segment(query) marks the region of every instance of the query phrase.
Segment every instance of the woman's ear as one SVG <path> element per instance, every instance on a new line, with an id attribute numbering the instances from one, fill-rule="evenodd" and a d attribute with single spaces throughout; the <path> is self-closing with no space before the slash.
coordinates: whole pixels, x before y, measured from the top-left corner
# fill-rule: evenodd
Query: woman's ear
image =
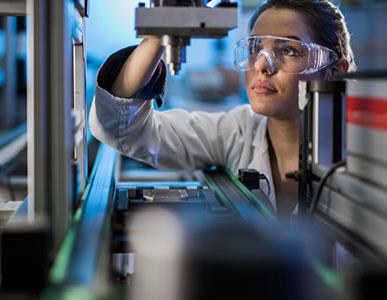
<path id="1" fill-rule="evenodd" d="M 332 75 L 334 75 L 336 73 L 344 73 L 348 72 L 349 66 L 349 64 L 347 60 L 343 58 L 341 58 L 338 62 L 333 65 L 331 71 L 332 69 Z"/>
<path id="2" fill-rule="evenodd" d="M 342 58 L 326 71 L 325 74 L 324 79 L 327 80 L 331 79 L 335 73 L 344 73 L 348 72 L 349 66 L 349 65 L 348 61 Z"/>
<path id="3" fill-rule="evenodd" d="M 349 66 L 349 64 L 347 60 L 343 58 L 342 58 L 334 65 L 332 69 L 333 73 L 339 73 L 337 72 L 343 73 L 348 72 Z"/>

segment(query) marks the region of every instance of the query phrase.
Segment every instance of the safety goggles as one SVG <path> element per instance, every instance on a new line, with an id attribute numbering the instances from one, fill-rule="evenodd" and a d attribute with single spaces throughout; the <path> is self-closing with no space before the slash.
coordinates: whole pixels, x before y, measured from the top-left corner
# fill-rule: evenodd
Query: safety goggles
<path id="1" fill-rule="evenodd" d="M 310 74 L 323 69 L 338 60 L 337 54 L 329 48 L 313 43 L 307 43 L 299 40 L 288 38 L 272 36 L 252 36 L 242 39 L 237 42 L 234 49 L 234 65 L 239 69 L 243 71 L 253 70 L 257 61 L 261 56 L 266 60 L 268 69 L 273 73 L 279 70 L 289 73 Z"/>

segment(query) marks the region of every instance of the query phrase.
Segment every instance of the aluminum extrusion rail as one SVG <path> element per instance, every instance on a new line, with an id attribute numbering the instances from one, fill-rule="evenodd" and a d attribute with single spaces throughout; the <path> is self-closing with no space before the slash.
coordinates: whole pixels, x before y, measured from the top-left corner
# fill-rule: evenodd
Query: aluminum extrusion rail
<path id="1" fill-rule="evenodd" d="M 277 222 L 274 216 L 264 204 L 241 183 L 237 179 L 228 169 L 222 168 L 212 168 L 203 172 L 205 177 L 205 178 L 209 185 L 215 192 L 218 197 L 223 203 L 224 205 L 228 207 L 238 216 L 245 221 L 255 224 L 264 224 L 270 222 Z"/>
<path id="2" fill-rule="evenodd" d="M 93 288 L 96 278 L 100 276 L 97 271 L 99 259 L 103 257 L 100 253 L 108 250 L 105 244 L 105 236 L 108 226 L 109 213 L 111 206 L 112 197 L 115 182 L 114 178 L 117 153 L 111 147 L 101 144 L 90 179 L 83 197 L 83 202 L 81 206 L 74 215 L 74 223 L 68 232 L 50 274 L 50 280 L 51 286 L 45 295 L 47 299 L 57 299 L 69 297 L 74 290 L 74 294 L 83 291 L 83 294 L 93 298 L 96 291 Z M 62 291 L 55 288 L 65 285 L 66 289 Z"/>
<path id="3" fill-rule="evenodd" d="M 353 249 L 371 262 L 379 263 L 381 261 L 387 262 L 387 241 L 383 238 L 387 229 L 387 212 L 386 191 L 372 184 L 366 182 L 344 171 L 333 174 L 327 181 L 323 189 L 317 206 L 315 215 L 318 221 L 330 232 L 336 236 L 339 241 Z M 312 169 L 313 174 L 322 175 L 324 172 L 324 167 L 313 164 Z"/>

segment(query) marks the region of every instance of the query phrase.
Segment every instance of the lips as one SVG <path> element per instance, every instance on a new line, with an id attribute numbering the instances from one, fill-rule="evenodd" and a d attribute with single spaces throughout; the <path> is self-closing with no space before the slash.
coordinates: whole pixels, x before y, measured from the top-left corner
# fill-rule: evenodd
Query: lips
<path id="1" fill-rule="evenodd" d="M 277 91 L 274 87 L 274 86 L 269 83 L 269 82 L 261 80 L 256 80 L 258 81 L 255 81 L 251 88 L 252 88 L 253 91 L 258 94 L 263 94 L 267 95 L 277 93 Z"/>

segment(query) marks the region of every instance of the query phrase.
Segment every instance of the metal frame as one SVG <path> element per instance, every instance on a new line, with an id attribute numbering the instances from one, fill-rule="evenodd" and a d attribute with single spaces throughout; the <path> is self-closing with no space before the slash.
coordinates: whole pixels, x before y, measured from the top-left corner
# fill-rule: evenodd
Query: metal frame
<path id="1" fill-rule="evenodd" d="M 345 92 L 345 81 L 310 81 L 300 83 L 300 90 L 306 93 L 299 96 L 303 98 L 299 101 L 306 102 L 306 106 L 303 108 L 301 116 L 300 137 L 301 141 L 300 148 L 300 160 L 299 167 L 300 173 L 299 196 L 299 210 L 301 214 L 305 214 L 310 203 L 313 194 L 313 190 L 310 183 L 316 179 L 312 172 L 312 164 L 319 164 L 321 160 L 319 151 L 320 127 L 320 103 L 328 100 L 321 97 L 323 94 L 333 96 L 329 99 L 332 103 L 331 108 L 331 114 L 333 118 L 333 123 L 330 142 L 331 150 L 331 158 L 330 165 L 343 159 L 342 147 L 343 147 L 342 131 L 344 118 L 342 109 L 343 103 L 343 96 Z"/>
<path id="2" fill-rule="evenodd" d="M 49 75 L 48 67 L 47 63 L 48 51 L 47 47 L 48 41 L 47 20 L 48 16 L 47 0 L 27 1 L 27 14 L 30 19 L 27 26 L 27 111 L 28 161 L 28 191 L 30 195 L 28 206 L 28 217 L 29 221 L 33 221 L 37 218 L 42 218 L 47 217 L 48 212 L 47 201 L 49 197 L 48 193 L 48 161 L 47 157 L 48 151 L 48 135 L 47 131 L 48 121 L 48 92 L 47 87 Z"/>
<path id="3" fill-rule="evenodd" d="M 76 153 L 81 165 L 80 186 L 80 192 L 84 187 L 87 179 L 86 153 L 86 141 L 85 79 L 85 58 L 83 44 L 84 23 L 82 17 L 72 1 L 66 0 L 49 1 L 45 0 L 36 0 L 27 2 L 27 12 L 31 19 L 28 28 L 28 70 L 29 78 L 27 110 L 29 145 L 28 157 L 29 189 L 30 196 L 29 207 L 29 220 L 44 218 L 50 222 L 53 246 L 56 250 L 62 241 L 70 224 L 76 200 L 80 193 L 74 192 L 78 177 L 73 172 L 74 147 L 77 146 Z M 76 125 L 80 131 L 82 144 L 76 143 L 74 139 Z M 78 117 L 74 118 L 73 108 L 78 111 Z M 76 119 L 79 124 L 73 124 Z"/>
<path id="4" fill-rule="evenodd" d="M 332 175 L 323 189 L 315 216 L 318 221 L 325 226 L 336 239 L 361 256 L 368 262 L 376 264 L 387 261 L 387 242 L 384 236 L 387 229 L 387 208 L 386 191 L 355 177 L 344 171 L 345 172 L 338 172 Z M 322 167 L 318 165 L 313 165 L 313 174 L 323 176 L 326 170 Z"/>
<path id="5" fill-rule="evenodd" d="M 87 119 L 86 90 L 86 57 L 83 34 L 85 31 L 85 26 L 83 18 L 78 14 L 75 21 L 76 21 L 73 27 L 73 62 L 74 76 L 73 80 L 74 90 L 73 115 L 74 119 L 74 141 L 75 145 L 74 154 L 75 173 L 77 174 L 79 185 L 76 191 L 77 199 L 80 196 L 86 185 L 88 174 L 87 137 Z"/>
<path id="6" fill-rule="evenodd" d="M 7 273 L 3 267 L 1 276 L 8 279 L 7 284 L 25 292 L 35 278 L 41 279 L 38 289 L 44 288 L 49 259 L 59 248 L 72 222 L 75 198 L 79 196 L 74 190 L 74 186 L 78 185 L 78 176 L 73 174 L 74 143 L 74 128 L 73 107 L 80 112 L 80 133 L 82 134 L 83 148 L 77 150 L 78 156 L 83 156 L 86 150 L 85 71 L 85 57 L 83 45 L 84 23 L 82 13 L 72 0 L 16 0 L 0 2 L 0 15 L 20 15 L 27 16 L 27 116 L 28 164 L 28 200 L 23 207 L 27 206 L 27 216 L 22 220 L 25 224 L 16 227 L 12 221 L 1 233 L 2 238 L 7 234 L 8 242 L 1 242 L 2 253 L 11 253 L 15 242 L 20 244 L 20 249 L 33 248 L 37 253 L 22 250 L 16 260 L 11 257 L 7 260 Z M 85 185 L 87 177 L 85 162 L 87 157 L 82 157 L 82 190 Z M 18 276 L 25 266 L 31 272 L 19 280 Z M 19 263 L 25 261 L 40 265 L 36 269 Z M 4 278 L 1 288 L 7 288 Z M 22 239 L 23 236 L 31 236 L 31 239 Z M 36 234 L 30 235 L 37 226 Z M 36 257 L 35 261 L 30 259 L 30 255 Z M 73 76 L 75 72 L 79 72 L 79 76 Z M 5 266 L 4 259 L 1 267 Z M 31 241 L 36 242 L 31 246 Z"/>
<path id="7" fill-rule="evenodd" d="M 113 149 L 105 145 L 100 146 L 93 169 L 85 192 L 83 195 L 83 202 L 76 212 L 74 222 L 68 233 L 56 259 L 53 267 L 50 273 L 50 285 L 49 287 L 51 299 L 57 299 L 64 295 L 69 296 L 72 292 L 79 293 L 80 289 L 84 291 L 85 295 L 95 298 L 99 291 L 95 284 L 95 279 L 101 276 L 98 271 L 108 272 L 108 265 L 100 266 L 106 262 L 108 255 L 109 248 L 105 247 L 107 241 L 106 234 L 109 230 L 109 226 L 110 222 L 109 217 L 112 206 L 115 178 L 115 166 L 118 154 Z M 103 278 L 109 278 L 106 274 Z M 71 287 L 76 287 L 75 291 Z"/>
<path id="8" fill-rule="evenodd" d="M 54 1 L 49 1 L 48 5 L 50 13 L 48 17 L 49 39 L 49 79 L 47 87 L 49 87 L 49 107 L 48 116 L 49 124 L 48 128 L 49 154 L 48 158 L 50 163 L 48 172 L 49 196 L 48 200 L 50 220 L 53 232 L 54 244 L 54 248 L 59 247 L 70 224 L 73 208 L 72 209 L 73 199 L 72 162 L 74 142 L 73 141 L 73 123 L 71 115 L 71 111 L 73 100 L 72 37 L 72 17 L 69 10 L 70 2 L 67 0 L 58 0 Z"/>
<path id="9" fill-rule="evenodd" d="M 345 171 L 338 171 L 329 177 L 323 188 L 314 213 L 314 218 L 333 239 L 348 247 L 368 264 L 378 264 L 387 262 L 387 241 L 383 238 L 387 228 L 387 195 L 386 191 L 374 185 L 357 178 Z M 332 155 L 332 164 L 343 159 L 342 146 L 343 138 L 342 109 L 340 96 L 345 90 L 343 81 L 335 82 L 313 82 L 307 82 L 306 95 L 300 95 L 308 99 L 308 103 L 302 113 L 300 160 L 300 188 L 299 192 L 300 198 L 299 202 L 303 212 L 306 212 L 309 203 L 316 193 L 319 180 L 324 177 L 329 167 L 320 163 L 315 149 L 319 144 L 318 139 L 319 131 L 317 125 L 321 116 L 314 107 L 318 104 L 316 94 L 330 92 L 336 94 L 332 98 L 337 105 L 332 106 L 332 112 L 334 123 L 332 135 L 332 150 L 337 152 Z"/>
<path id="10" fill-rule="evenodd" d="M 0 15 L 12 16 L 16 16 L 16 15 L 20 16 L 24 16 L 26 13 L 26 2 L 29 0 L 3 0 L 1 1 L 0 2 Z"/>

